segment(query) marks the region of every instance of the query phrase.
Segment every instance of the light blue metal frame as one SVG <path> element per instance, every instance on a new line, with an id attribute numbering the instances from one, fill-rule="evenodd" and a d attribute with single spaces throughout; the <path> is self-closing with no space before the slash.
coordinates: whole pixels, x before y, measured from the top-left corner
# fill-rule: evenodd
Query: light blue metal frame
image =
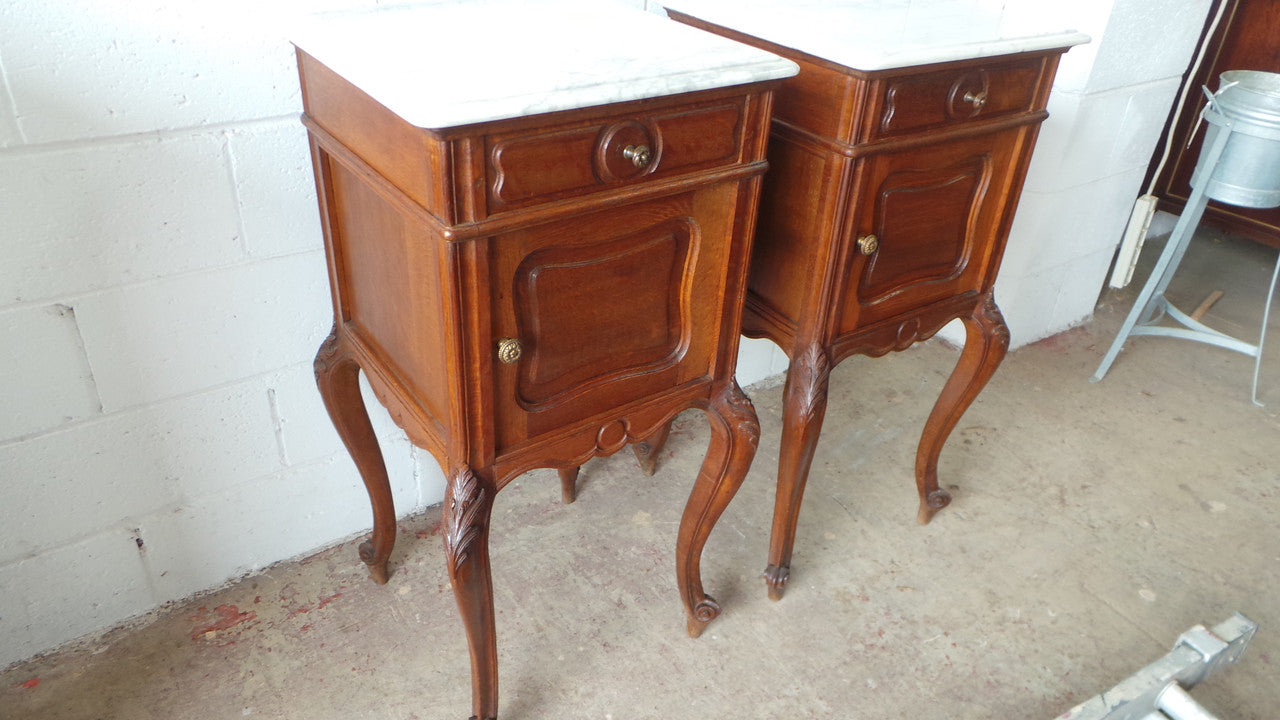
<path id="1" fill-rule="evenodd" d="M 1151 274 L 1107 353 L 1090 381 L 1097 382 L 1104 378 L 1129 336 L 1149 335 L 1177 338 L 1205 343 L 1241 353 L 1255 358 L 1251 395 L 1252 404 L 1261 407 L 1257 392 L 1263 350 L 1271 306 L 1280 270 L 1280 255 L 1277 259 L 1266 298 L 1258 341 L 1252 344 L 1207 327 L 1179 310 L 1164 297 L 1164 293 L 1183 258 L 1196 228 L 1210 199 L 1205 190 L 1209 178 L 1221 157 L 1234 129 L 1233 120 L 1215 111 L 1211 95 L 1202 117 L 1210 123 L 1210 131 L 1206 139 L 1208 150 L 1201 155 L 1198 176 L 1205 179 L 1198 183 L 1193 176 L 1192 193 Z M 1185 327 L 1179 328 L 1158 325 L 1165 315 Z"/>

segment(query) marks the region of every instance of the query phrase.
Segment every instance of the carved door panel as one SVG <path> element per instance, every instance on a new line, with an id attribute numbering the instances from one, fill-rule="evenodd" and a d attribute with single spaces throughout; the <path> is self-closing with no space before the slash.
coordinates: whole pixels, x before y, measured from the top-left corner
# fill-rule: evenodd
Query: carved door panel
<path id="1" fill-rule="evenodd" d="M 1010 187 L 1014 152 L 1019 136 L 1017 129 L 904 151 L 866 157 L 859 171 L 862 189 L 845 236 L 847 260 L 838 332 L 845 333 L 981 287 L 985 281 L 1001 219 L 1001 207 Z"/>
<path id="2" fill-rule="evenodd" d="M 697 193 L 688 194 L 591 213 L 574 219 L 507 233 L 492 239 L 493 347 L 506 338 L 519 341 L 520 356 L 511 363 L 495 356 L 494 364 L 497 454 L 565 425 L 605 413 L 708 375 L 715 357 L 715 324 L 719 316 L 704 309 L 719 307 L 724 285 L 724 243 L 703 243 L 705 218 L 696 217 Z"/>

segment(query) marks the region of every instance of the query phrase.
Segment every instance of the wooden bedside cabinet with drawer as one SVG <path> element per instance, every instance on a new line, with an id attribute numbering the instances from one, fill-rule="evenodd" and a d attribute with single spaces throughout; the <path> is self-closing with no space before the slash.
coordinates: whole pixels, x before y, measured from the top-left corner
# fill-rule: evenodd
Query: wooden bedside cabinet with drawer
<path id="1" fill-rule="evenodd" d="M 706 539 L 747 472 L 759 434 L 755 412 L 734 379 L 743 298 L 762 173 L 772 88 L 796 66 L 780 58 L 646 13 L 607 6 L 507 4 L 444 5 L 382 10 L 328 24 L 296 43 L 328 256 L 335 324 L 316 359 L 316 377 L 327 408 L 362 476 L 373 504 L 374 535 L 359 551 L 375 579 L 386 583 L 396 521 L 386 469 L 359 392 L 359 371 L 412 442 L 434 454 L 446 476 L 443 532 L 447 569 L 470 644 L 474 718 L 495 718 L 498 709 L 497 652 L 488 544 L 494 495 L 520 474 L 539 466 L 559 468 L 565 500 L 572 501 L 578 464 L 632 445 L 651 471 L 653 458 L 644 441 L 661 434 L 675 414 L 692 407 L 705 409 L 712 428 L 710 449 L 690 492 L 677 535 L 676 574 L 690 635 L 697 636 L 721 609 L 703 590 L 699 564 Z M 620 26 L 645 38 L 635 48 L 611 38 Z"/>

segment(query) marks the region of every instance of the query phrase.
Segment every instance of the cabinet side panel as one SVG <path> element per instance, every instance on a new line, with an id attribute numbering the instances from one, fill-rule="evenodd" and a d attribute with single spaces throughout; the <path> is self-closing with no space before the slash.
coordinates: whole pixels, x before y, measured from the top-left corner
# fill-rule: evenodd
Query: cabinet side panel
<path id="1" fill-rule="evenodd" d="M 762 305 L 794 326 L 804 315 L 804 304 L 815 284 L 822 282 L 825 258 L 824 246 L 829 246 L 835 220 L 832 215 L 836 205 L 834 197 L 840 186 L 845 159 L 776 132 L 771 139 L 769 149 L 770 169 L 764 180 L 750 273 L 749 292 L 753 304 Z"/>
<path id="2" fill-rule="evenodd" d="M 774 118 L 819 136 L 847 143 L 853 142 L 853 133 L 860 120 L 860 98 L 856 96 L 864 86 L 854 77 L 810 61 L 801 55 L 791 54 L 787 56 L 801 66 L 798 75 L 786 80 L 776 92 Z"/>
<path id="3" fill-rule="evenodd" d="M 452 221 L 452 207 L 445 189 L 432 178 L 446 177 L 442 170 L 447 161 L 444 145 L 424 131 L 408 124 L 306 53 L 299 51 L 298 60 L 304 91 L 304 106 L 306 114 L 421 206 L 446 222 Z"/>
<path id="4" fill-rule="evenodd" d="M 448 424 L 448 385 L 446 371 L 447 330 L 439 279 L 442 241 L 432 229 L 410 218 L 356 175 L 338 163 L 331 163 L 330 180 L 334 192 L 329 211 L 335 262 L 338 268 L 340 311 L 344 324 L 369 350 L 379 367 L 367 369 L 373 382 L 378 372 L 388 376 L 391 392 L 408 391 L 400 400 L 409 404 L 411 396 L 436 426 L 432 431 L 435 435 Z"/>
<path id="5" fill-rule="evenodd" d="M 668 14 L 673 20 L 771 52 L 796 62 L 800 67 L 799 74 L 785 80 L 775 92 L 774 118 L 819 136 L 847 143 L 852 142 L 854 128 L 858 125 L 865 83 L 852 75 L 849 69 L 794 49 L 766 41 L 668 8 Z"/>

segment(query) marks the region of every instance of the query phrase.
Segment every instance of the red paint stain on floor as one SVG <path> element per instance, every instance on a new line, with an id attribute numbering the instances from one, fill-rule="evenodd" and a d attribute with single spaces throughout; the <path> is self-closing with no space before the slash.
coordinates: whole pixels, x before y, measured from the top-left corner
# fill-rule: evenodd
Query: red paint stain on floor
<path id="1" fill-rule="evenodd" d="M 32 677 L 24 682 L 20 683 L 19 686 L 28 689 L 33 689 L 38 686 L 40 682 L 40 678 L 36 677 Z"/>
<path id="2" fill-rule="evenodd" d="M 316 609 L 321 609 L 335 600 L 339 597 L 341 597 L 343 593 L 339 592 L 332 595 L 325 597 L 321 598 L 318 603 Z"/>
<path id="3" fill-rule="evenodd" d="M 211 634 L 226 630 L 246 622 L 256 619 L 257 615 L 253 612 L 241 612 L 236 605 L 224 604 L 213 609 L 213 622 L 207 622 L 210 618 L 210 613 L 204 608 L 191 619 L 207 623 L 198 625 L 191 635 L 192 640 L 198 640 Z"/>

